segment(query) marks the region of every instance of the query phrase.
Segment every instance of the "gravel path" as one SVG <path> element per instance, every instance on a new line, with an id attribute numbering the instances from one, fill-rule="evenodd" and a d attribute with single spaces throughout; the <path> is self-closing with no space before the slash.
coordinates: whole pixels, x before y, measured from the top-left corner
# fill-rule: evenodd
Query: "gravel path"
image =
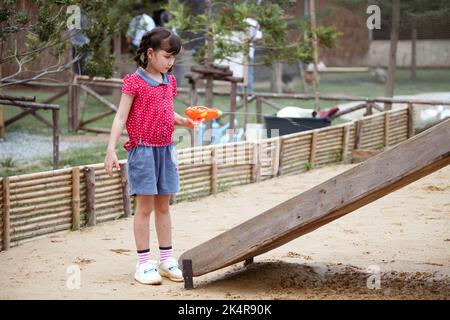
<path id="1" fill-rule="evenodd" d="M 25 164 L 31 160 L 35 160 L 42 157 L 51 157 L 53 152 L 53 138 L 48 136 L 17 132 L 8 132 L 5 139 L 0 139 L 0 161 L 4 161 L 6 159 L 13 159 L 15 164 Z M 59 145 L 60 152 L 70 149 L 88 147 L 96 145 L 92 142 L 70 141 L 66 141 L 62 138 Z"/>

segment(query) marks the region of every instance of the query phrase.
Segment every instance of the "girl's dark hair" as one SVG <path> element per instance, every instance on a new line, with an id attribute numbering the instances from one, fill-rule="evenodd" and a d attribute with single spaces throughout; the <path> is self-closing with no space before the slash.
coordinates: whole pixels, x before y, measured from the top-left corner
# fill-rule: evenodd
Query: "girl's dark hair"
<path id="1" fill-rule="evenodd" d="M 168 29 L 163 27 L 156 27 L 148 32 L 144 34 L 141 40 L 140 45 L 136 52 L 136 56 L 134 58 L 138 66 L 145 68 L 147 67 L 148 59 L 147 52 L 149 48 L 152 48 L 154 51 L 163 50 L 176 56 L 181 50 L 182 42 L 180 38 L 175 34 Z"/>

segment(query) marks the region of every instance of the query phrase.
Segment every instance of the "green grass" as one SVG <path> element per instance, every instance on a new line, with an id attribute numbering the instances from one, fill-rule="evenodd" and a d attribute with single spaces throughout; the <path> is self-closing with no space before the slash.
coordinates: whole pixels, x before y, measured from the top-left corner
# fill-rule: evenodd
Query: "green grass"
<path id="1" fill-rule="evenodd" d="M 320 94 L 339 94 L 366 97 L 377 97 L 385 95 L 385 85 L 377 82 L 370 73 L 338 73 L 321 74 Z M 416 80 L 411 80 L 409 71 L 401 69 L 396 72 L 395 95 L 409 95 L 427 92 L 442 92 L 450 90 L 450 69 L 422 69 L 418 71 Z M 102 143 L 93 147 L 78 149 L 74 149 L 60 153 L 60 167 L 84 165 L 103 162 L 105 155 L 106 144 Z M 52 169 L 51 158 L 47 157 L 22 167 L 7 159 L 0 164 L 0 176 L 28 173 Z M 51 136 L 53 131 L 43 123 L 31 116 L 26 116 L 8 127 L 6 132 L 18 131 Z M 107 110 L 107 108 L 91 96 L 82 94 L 80 99 L 85 101 L 85 106 L 80 113 L 81 119 L 87 119 Z M 61 106 L 59 117 L 62 136 L 69 136 L 73 134 L 68 131 L 67 112 L 67 95 L 52 102 Z M 36 101 L 41 102 L 55 94 L 54 93 L 37 90 L 10 90 L 6 93 L 13 95 L 36 96 Z M 306 101 L 283 99 L 276 99 L 275 102 L 281 105 L 288 105 L 306 108 L 313 108 L 313 101 Z M 214 101 L 214 106 L 224 111 L 229 111 L 229 96 L 215 96 Z M 110 129 L 114 116 L 113 114 L 88 125 L 92 127 Z M 23 111 L 19 107 L 5 106 L 5 119 L 9 119 Z M 262 81 L 254 84 L 257 92 L 269 92 L 271 83 Z M 255 103 L 251 102 L 249 106 L 248 122 L 256 122 Z M 183 114 L 185 106 L 177 100 L 174 105 L 176 113 Z M 242 126 L 244 117 L 243 109 L 239 109 L 236 115 L 239 126 Z M 276 110 L 263 103 L 263 114 L 275 114 Z M 120 143 L 117 148 L 119 159 L 126 159 L 126 153 Z M 43 110 L 38 112 L 42 116 L 51 122 L 53 114 L 49 111 Z M 333 106 L 338 102 L 330 101 L 321 101 L 321 108 L 326 109 Z M 190 139 L 185 139 L 176 147 L 179 149 L 190 146 Z M 294 81 L 294 88 L 297 92 L 301 92 L 301 84 L 298 76 Z M 226 123 L 229 115 L 223 115 L 220 123 Z M 345 121 L 336 118 L 332 124 L 338 124 Z M 198 101 L 199 106 L 205 101 L 201 95 Z M 112 94 L 104 97 L 112 102 Z M 181 95 L 184 100 L 189 100 L 185 95 Z M 84 135 L 96 135 L 93 133 L 84 133 Z"/>

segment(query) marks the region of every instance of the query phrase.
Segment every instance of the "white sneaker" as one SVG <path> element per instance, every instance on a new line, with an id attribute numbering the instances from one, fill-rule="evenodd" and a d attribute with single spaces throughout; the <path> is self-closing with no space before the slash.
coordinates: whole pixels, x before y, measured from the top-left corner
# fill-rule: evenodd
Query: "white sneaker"
<path id="1" fill-rule="evenodd" d="M 137 263 L 136 267 L 135 278 L 137 281 L 143 284 L 147 284 L 158 285 L 162 283 L 162 279 L 159 273 L 158 272 L 156 265 L 156 261 L 149 261 L 149 262 L 142 264 Z"/>
<path id="2" fill-rule="evenodd" d="M 165 260 L 159 264 L 159 273 L 160 275 L 168 278 L 173 281 L 179 282 L 184 281 L 183 274 L 182 276 L 182 271 L 179 269 L 177 260 L 172 257 Z"/>

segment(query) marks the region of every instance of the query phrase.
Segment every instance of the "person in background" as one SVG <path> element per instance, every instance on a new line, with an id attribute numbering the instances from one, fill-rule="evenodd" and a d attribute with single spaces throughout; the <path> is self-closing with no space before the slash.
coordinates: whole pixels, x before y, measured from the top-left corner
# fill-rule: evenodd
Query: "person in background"
<path id="1" fill-rule="evenodd" d="M 244 20 L 249 26 L 248 30 L 249 34 L 248 33 L 249 41 L 249 62 L 247 72 L 247 86 L 248 96 L 252 96 L 254 92 L 253 83 L 254 85 L 254 77 L 255 49 L 255 45 L 261 43 L 262 39 L 263 39 L 263 35 L 260 29 L 260 26 L 254 15 Z"/>
<path id="2" fill-rule="evenodd" d="M 69 30 L 70 41 L 72 46 L 72 60 L 79 56 L 78 60 L 74 62 L 73 67 L 74 72 L 79 75 L 83 75 L 85 70 L 84 69 L 84 65 L 87 54 L 86 51 L 81 50 L 82 46 L 88 44 L 90 41 L 86 34 L 82 30 L 90 27 L 90 22 L 84 14 L 81 14 L 80 25 L 81 29 L 75 28 Z"/>
<path id="3" fill-rule="evenodd" d="M 165 27 L 166 25 L 169 21 L 171 17 L 170 12 L 164 9 L 160 9 L 153 12 L 153 19 L 156 25 L 156 26 Z"/>
<path id="4" fill-rule="evenodd" d="M 136 54 L 136 52 L 141 42 L 141 40 L 144 34 L 152 30 L 156 25 L 152 17 L 143 12 L 142 13 L 134 17 L 130 21 L 126 39 L 129 49 L 132 54 Z M 137 11 L 142 11 L 144 8 L 144 4 L 140 3 L 136 3 L 133 8 Z"/>

